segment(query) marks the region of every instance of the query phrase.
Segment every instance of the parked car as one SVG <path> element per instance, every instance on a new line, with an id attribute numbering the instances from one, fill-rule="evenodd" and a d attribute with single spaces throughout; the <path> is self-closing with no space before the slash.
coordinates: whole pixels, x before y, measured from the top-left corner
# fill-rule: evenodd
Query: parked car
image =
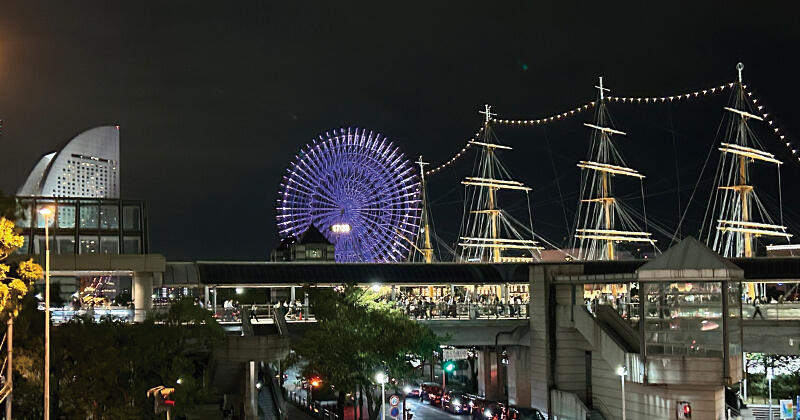
<path id="1" fill-rule="evenodd" d="M 404 392 L 406 396 L 406 397 L 415 398 L 419 398 L 420 396 L 420 386 L 416 384 L 409 384 L 411 385 L 406 385 L 404 388 Z"/>
<path id="2" fill-rule="evenodd" d="M 499 401 L 488 400 L 481 398 L 474 398 L 470 403 L 471 407 L 470 414 L 472 420 L 505 420 L 506 407 Z"/>
<path id="3" fill-rule="evenodd" d="M 442 397 L 442 402 L 441 404 L 443 409 L 454 414 L 466 414 L 470 413 L 470 404 L 471 398 L 466 394 L 460 391 L 448 390 Z"/>
<path id="4" fill-rule="evenodd" d="M 440 384 L 431 382 L 426 382 L 421 385 L 420 390 L 420 398 L 422 402 L 427 401 L 432 405 L 440 405 L 443 391 Z"/>
<path id="5" fill-rule="evenodd" d="M 508 408 L 506 415 L 507 420 L 545 420 L 544 416 L 538 409 L 527 407 L 512 406 Z"/>

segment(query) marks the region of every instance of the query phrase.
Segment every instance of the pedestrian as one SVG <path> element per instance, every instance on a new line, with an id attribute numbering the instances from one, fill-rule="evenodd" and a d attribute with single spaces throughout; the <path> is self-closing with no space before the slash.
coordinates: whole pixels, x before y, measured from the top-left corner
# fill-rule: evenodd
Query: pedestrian
<path id="1" fill-rule="evenodd" d="M 258 322 L 258 319 L 256 313 L 257 307 L 255 303 L 253 303 L 250 308 L 250 319 L 255 321 Z"/>
<path id="2" fill-rule="evenodd" d="M 760 297 L 756 297 L 753 301 L 753 305 L 755 309 L 754 313 L 752 318 L 755 319 L 756 315 L 758 315 L 763 319 L 765 318 L 764 317 L 761 311 L 760 306 Z"/>

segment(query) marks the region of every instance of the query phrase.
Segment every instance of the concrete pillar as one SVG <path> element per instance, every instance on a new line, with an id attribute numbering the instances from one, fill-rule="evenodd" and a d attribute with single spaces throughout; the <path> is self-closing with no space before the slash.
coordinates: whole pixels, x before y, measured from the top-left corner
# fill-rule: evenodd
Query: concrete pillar
<path id="1" fill-rule="evenodd" d="M 136 322 L 142 322 L 146 317 L 147 311 L 152 310 L 152 297 L 154 277 L 152 272 L 135 272 L 133 276 L 132 286 L 133 292 L 133 297 L 135 309 L 134 320 Z"/>
<path id="2" fill-rule="evenodd" d="M 204 297 L 203 306 L 205 309 L 209 309 L 209 288 L 206 284 L 204 287 Z"/>
<path id="3" fill-rule="evenodd" d="M 393 285 L 391 287 L 391 301 L 394 302 L 396 301 L 396 287 L 397 286 Z"/>
<path id="4" fill-rule="evenodd" d="M 294 302 L 296 299 L 296 291 L 294 286 L 291 286 L 290 291 L 290 302 Z"/>
<path id="5" fill-rule="evenodd" d="M 217 312 L 218 305 L 217 302 L 217 295 L 218 295 L 217 291 L 217 287 L 215 286 L 213 289 L 213 313 L 216 314 Z"/>
<path id="6" fill-rule="evenodd" d="M 500 377 L 499 367 L 500 363 L 497 352 L 492 348 L 488 347 L 484 347 L 479 351 L 478 358 L 478 393 L 488 399 L 495 400 L 499 400 L 503 398 L 502 386 L 499 381 Z"/>
<path id="7" fill-rule="evenodd" d="M 245 371 L 245 408 L 244 419 L 258 419 L 258 406 L 257 402 L 258 398 L 258 390 L 256 387 L 256 383 L 258 378 L 255 361 L 250 361 L 245 364 L 246 373 Z"/>
<path id="8" fill-rule="evenodd" d="M 531 405 L 545 412 L 549 412 L 549 393 L 551 385 L 554 385 L 552 378 L 553 374 L 550 357 L 550 333 L 548 323 L 548 313 L 547 308 L 550 303 L 548 295 L 547 274 L 542 266 L 531 266 L 529 270 L 530 314 L 530 373 L 531 377 L 536 379 L 531 381 Z"/>
<path id="9" fill-rule="evenodd" d="M 526 346 L 511 346 L 506 348 L 507 355 L 509 362 L 507 369 L 508 393 L 509 404 L 528 407 L 531 406 L 531 385 L 530 362 L 530 348 Z"/>

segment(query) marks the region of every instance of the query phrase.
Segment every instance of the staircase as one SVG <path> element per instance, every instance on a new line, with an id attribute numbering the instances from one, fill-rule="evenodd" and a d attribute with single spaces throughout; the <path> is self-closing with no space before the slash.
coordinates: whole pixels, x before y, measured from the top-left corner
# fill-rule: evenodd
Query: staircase
<path id="1" fill-rule="evenodd" d="M 269 387 L 265 387 L 258 391 L 258 420 L 280 420 L 271 390 Z"/>
<path id="2" fill-rule="evenodd" d="M 756 420 L 765 420 L 769 419 L 769 405 L 759 405 L 749 404 L 748 407 L 750 409 L 753 416 Z M 780 406 L 777 404 L 773 404 L 772 409 L 772 420 L 779 420 L 780 416 Z"/>
<path id="3" fill-rule="evenodd" d="M 589 415 L 588 420 L 607 420 L 600 411 L 593 409 L 589 410 Z"/>

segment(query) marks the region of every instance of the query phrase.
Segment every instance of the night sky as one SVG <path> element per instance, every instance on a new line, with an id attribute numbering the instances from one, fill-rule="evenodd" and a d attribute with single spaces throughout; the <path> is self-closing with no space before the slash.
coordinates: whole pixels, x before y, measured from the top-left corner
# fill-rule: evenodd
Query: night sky
<path id="1" fill-rule="evenodd" d="M 426 1 L 421 2 L 191 1 L 4 1 L 0 13 L 0 118 L 4 119 L 0 148 L 0 190 L 14 194 L 38 159 L 72 136 L 97 125 L 120 124 L 122 197 L 148 200 L 151 250 L 172 260 L 266 260 L 278 241 L 274 209 L 281 177 L 297 151 L 311 139 L 336 127 L 364 127 L 387 136 L 414 161 L 421 154 L 435 166 L 453 156 L 481 126 L 483 103 L 490 103 L 501 118 L 540 118 L 595 100 L 597 75 L 619 96 L 657 96 L 684 93 L 735 80 L 737 61 L 745 62 L 744 78 L 786 134 L 800 148 L 800 90 L 796 83 L 800 60 L 800 1 L 555 2 Z M 648 215 L 672 230 L 685 207 L 722 118 L 728 94 L 665 106 L 611 105 L 615 125 L 629 134 L 618 145 L 630 164 L 649 176 L 644 185 Z M 576 207 L 578 180 L 577 160 L 585 159 L 590 133 L 581 123 L 592 119 L 589 113 L 564 122 L 530 129 L 497 129 L 500 140 L 516 148 L 506 161 L 513 175 L 533 187 L 533 226 L 561 246 Z M 474 155 L 468 154 L 452 168 L 429 180 L 437 231 L 447 243 L 455 241 L 461 213 L 459 178 L 471 171 Z M 800 164 L 784 164 L 782 175 L 786 223 L 800 234 L 800 202 L 795 187 L 800 179 Z M 696 232 L 712 184 L 702 181 L 681 234 Z M 787 161 L 786 148 L 765 129 L 760 139 L 767 149 Z"/>

